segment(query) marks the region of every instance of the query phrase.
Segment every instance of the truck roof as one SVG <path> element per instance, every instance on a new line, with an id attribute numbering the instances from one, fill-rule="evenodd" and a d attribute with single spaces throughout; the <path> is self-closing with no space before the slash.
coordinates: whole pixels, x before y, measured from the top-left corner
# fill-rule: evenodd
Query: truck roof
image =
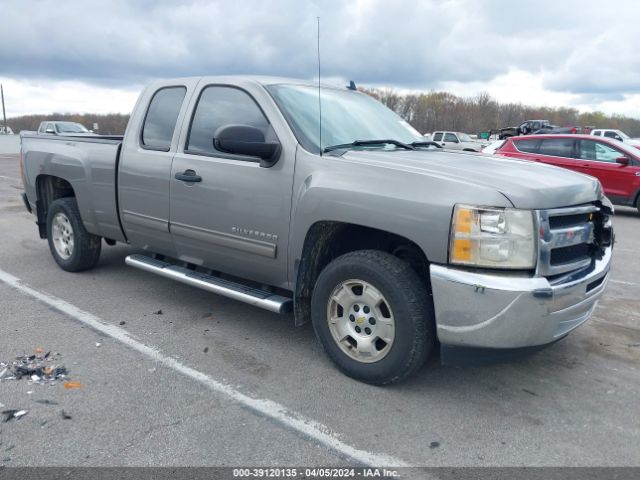
<path id="1" fill-rule="evenodd" d="M 317 87 L 318 84 L 311 81 L 297 78 L 272 76 L 254 75 L 214 75 L 210 76 L 200 76 L 180 77 L 164 79 L 159 79 L 151 83 L 151 86 L 173 84 L 180 82 L 184 82 L 188 80 L 203 80 L 212 83 L 251 84 L 265 86 L 281 84 L 295 85 Z M 322 88 L 342 89 L 347 87 L 343 87 L 321 83 Z"/>

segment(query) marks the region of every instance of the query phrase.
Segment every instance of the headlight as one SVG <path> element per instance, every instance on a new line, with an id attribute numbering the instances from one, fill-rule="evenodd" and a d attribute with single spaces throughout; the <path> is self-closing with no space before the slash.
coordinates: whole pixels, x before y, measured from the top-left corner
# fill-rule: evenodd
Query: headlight
<path id="1" fill-rule="evenodd" d="M 449 258 L 451 263 L 455 264 L 489 268 L 522 269 L 535 269 L 537 255 L 533 212 L 529 210 L 522 210 L 507 208 L 493 208 L 475 207 L 464 205 L 455 205 L 452 221 Z"/>

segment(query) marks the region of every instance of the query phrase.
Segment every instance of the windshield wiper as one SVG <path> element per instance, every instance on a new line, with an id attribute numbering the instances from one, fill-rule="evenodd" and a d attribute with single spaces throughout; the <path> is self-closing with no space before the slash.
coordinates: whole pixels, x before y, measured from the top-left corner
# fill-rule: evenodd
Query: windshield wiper
<path id="1" fill-rule="evenodd" d="M 325 147 L 322 152 L 325 153 L 335 150 L 351 148 L 361 146 L 368 146 L 390 144 L 409 150 L 414 150 L 414 146 L 396 140 L 390 139 L 383 139 L 379 140 L 356 140 L 350 143 L 341 144 Z"/>
<path id="2" fill-rule="evenodd" d="M 434 146 L 441 149 L 443 147 L 437 143 L 433 141 L 415 141 L 417 142 L 413 142 L 409 145 L 416 148 L 421 147 L 425 147 Z"/>

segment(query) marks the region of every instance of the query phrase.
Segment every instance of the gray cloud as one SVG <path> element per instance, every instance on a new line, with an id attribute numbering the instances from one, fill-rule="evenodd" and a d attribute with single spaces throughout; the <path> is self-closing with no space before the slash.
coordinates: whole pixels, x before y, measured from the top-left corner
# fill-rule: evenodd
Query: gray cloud
<path id="1" fill-rule="evenodd" d="M 640 92 L 640 42 L 635 34 L 635 1 L 618 1 L 613 9 L 588 6 L 584 1 L 436 1 L 392 2 L 379 0 L 353 2 L 284 0 L 269 2 L 253 0 L 217 1 L 135 1 L 115 0 L 107 2 L 68 0 L 56 3 L 32 0 L 10 0 L 2 6 L 2 40 L 0 44 L 0 75 L 15 78 L 72 79 L 94 84 L 117 87 L 146 82 L 149 78 L 206 74 L 252 73 L 312 78 L 316 73 L 315 42 L 317 16 L 321 16 L 323 74 L 354 79 L 361 83 L 426 89 L 447 81 L 469 82 L 490 80 L 515 68 L 542 75 L 546 88 L 587 95 Z"/>

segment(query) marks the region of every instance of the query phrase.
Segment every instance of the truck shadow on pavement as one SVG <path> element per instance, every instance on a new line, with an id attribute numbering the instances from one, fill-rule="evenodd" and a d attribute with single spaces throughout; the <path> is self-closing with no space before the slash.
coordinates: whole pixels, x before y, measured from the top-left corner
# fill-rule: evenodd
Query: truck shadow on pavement
<path id="1" fill-rule="evenodd" d="M 398 384 L 382 387 L 366 385 L 346 377 L 334 367 L 315 338 L 311 323 L 295 328 L 292 314 L 279 315 L 127 267 L 123 258 L 134 251 L 126 247 L 106 248 L 95 275 L 96 289 L 107 276 L 136 301 L 122 306 L 118 318 L 126 316 L 126 330 L 170 354 L 177 354 L 195 368 L 246 385 L 250 390 L 270 392 L 283 382 L 297 389 L 312 382 L 308 396 L 323 395 L 326 389 L 349 392 L 349 396 L 370 396 L 398 404 L 398 419 L 409 413 L 401 406 L 410 401 L 421 405 L 439 403 L 481 413 L 496 407 L 506 415 L 516 415 L 525 425 L 534 426 L 545 423 L 544 408 L 570 409 L 576 394 L 586 403 L 611 401 L 602 386 L 608 379 L 607 369 L 632 367 L 640 358 L 640 348 L 628 347 L 635 344 L 629 334 L 599 324 L 597 316 L 561 341 L 539 352 L 510 362 L 478 367 L 458 367 L 440 366 L 437 347 L 431 354 L 423 368 L 414 376 Z M 634 334 L 640 347 L 640 338 L 636 329 Z"/>

